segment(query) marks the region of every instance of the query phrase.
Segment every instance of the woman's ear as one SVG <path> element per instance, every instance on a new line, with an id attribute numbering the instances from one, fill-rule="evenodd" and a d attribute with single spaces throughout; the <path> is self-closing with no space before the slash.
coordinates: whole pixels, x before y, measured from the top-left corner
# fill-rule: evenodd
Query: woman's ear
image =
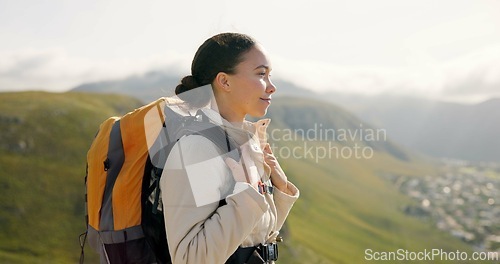
<path id="1" fill-rule="evenodd" d="M 230 92 L 231 90 L 229 84 L 229 76 L 228 74 L 223 72 L 219 72 L 216 76 L 214 82 L 217 88 L 222 90 L 226 92 Z"/>

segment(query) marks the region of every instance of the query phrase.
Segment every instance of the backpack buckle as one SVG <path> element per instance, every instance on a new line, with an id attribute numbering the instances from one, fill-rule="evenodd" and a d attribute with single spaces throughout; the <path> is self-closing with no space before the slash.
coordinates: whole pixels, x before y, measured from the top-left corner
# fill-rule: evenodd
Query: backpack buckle
<path id="1" fill-rule="evenodd" d="M 278 258 L 278 245 L 275 243 L 271 243 L 269 244 L 261 245 L 259 250 L 258 251 L 265 263 L 267 263 L 270 261 L 276 261 Z"/>
<path id="2" fill-rule="evenodd" d="M 273 194 L 273 188 L 274 190 L 273 186 L 269 186 L 260 181 L 258 183 L 258 190 L 260 194 L 266 194 L 264 193 Z"/>

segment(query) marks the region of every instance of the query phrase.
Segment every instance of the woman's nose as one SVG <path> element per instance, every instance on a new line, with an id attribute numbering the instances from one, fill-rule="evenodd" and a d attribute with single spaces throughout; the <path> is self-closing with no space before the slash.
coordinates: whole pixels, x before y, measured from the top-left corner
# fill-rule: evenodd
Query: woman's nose
<path id="1" fill-rule="evenodd" d="M 268 84 L 266 88 L 266 92 L 270 94 L 274 93 L 275 91 L 276 93 L 276 89 L 277 89 L 275 85 L 269 80 Z"/>

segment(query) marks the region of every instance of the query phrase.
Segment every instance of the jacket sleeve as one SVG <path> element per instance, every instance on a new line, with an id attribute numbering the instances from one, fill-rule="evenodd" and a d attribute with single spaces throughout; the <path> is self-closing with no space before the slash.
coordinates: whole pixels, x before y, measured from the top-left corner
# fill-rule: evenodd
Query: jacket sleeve
<path id="1" fill-rule="evenodd" d="M 300 193 L 298 189 L 294 184 L 289 181 L 287 186 L 289 191 L 290 191 L 291 195 L 285 193 L 276 188 L 273 197 L 275 204 L 277 212 L 277 230 L 279 231 L 282 227 L 293 205 L 298 198 Z"/>
<path id="2" fill-rule="evenodd" d="M 167 160 L 160 182 L 169 250 L 173 264 L 188 263 L 224 263 L 234 252 L 242 242 L 250 233 L 257 222 L 268 209 L 269 205 L 265 201 L 264 197 L 247 183 L 238 183 L 238 191 L 226 198 L 227 205 L 218 207 L 219 200 L 225 198 L 222 190 L 227 182 L 227 177 L 232 177 L 216 146 L 209 140 L 201 136 L 193 135 L 181 139 L 173 148 Z"/>

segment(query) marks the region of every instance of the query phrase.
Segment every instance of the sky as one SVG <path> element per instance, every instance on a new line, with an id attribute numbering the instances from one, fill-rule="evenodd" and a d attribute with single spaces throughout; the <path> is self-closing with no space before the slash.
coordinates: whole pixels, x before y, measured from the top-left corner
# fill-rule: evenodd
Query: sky
<path id="1" fill-rule="evenodd" d="M 273 78 L 283 79 L 318 92 L 330 91 L 370 95 L 379 94 L 408 95 L 463 102 L 474 102 L 500 96 L 500 0 L 314 0 L 302 1 L 280 0 L 212 0 L 188 0 L 184 1 L 154 0 L 131 1 L 121 0 L 0 0 L 0 91 L 34 90 L 65 91 L 82 83 L 123 78 L 156 70 L 165 71 L 181 77 L 188 74 L 194 53 L 204 40 L 220 32 L 239 32 L 251 35 L 265 47 L 272 60 Z"/>

